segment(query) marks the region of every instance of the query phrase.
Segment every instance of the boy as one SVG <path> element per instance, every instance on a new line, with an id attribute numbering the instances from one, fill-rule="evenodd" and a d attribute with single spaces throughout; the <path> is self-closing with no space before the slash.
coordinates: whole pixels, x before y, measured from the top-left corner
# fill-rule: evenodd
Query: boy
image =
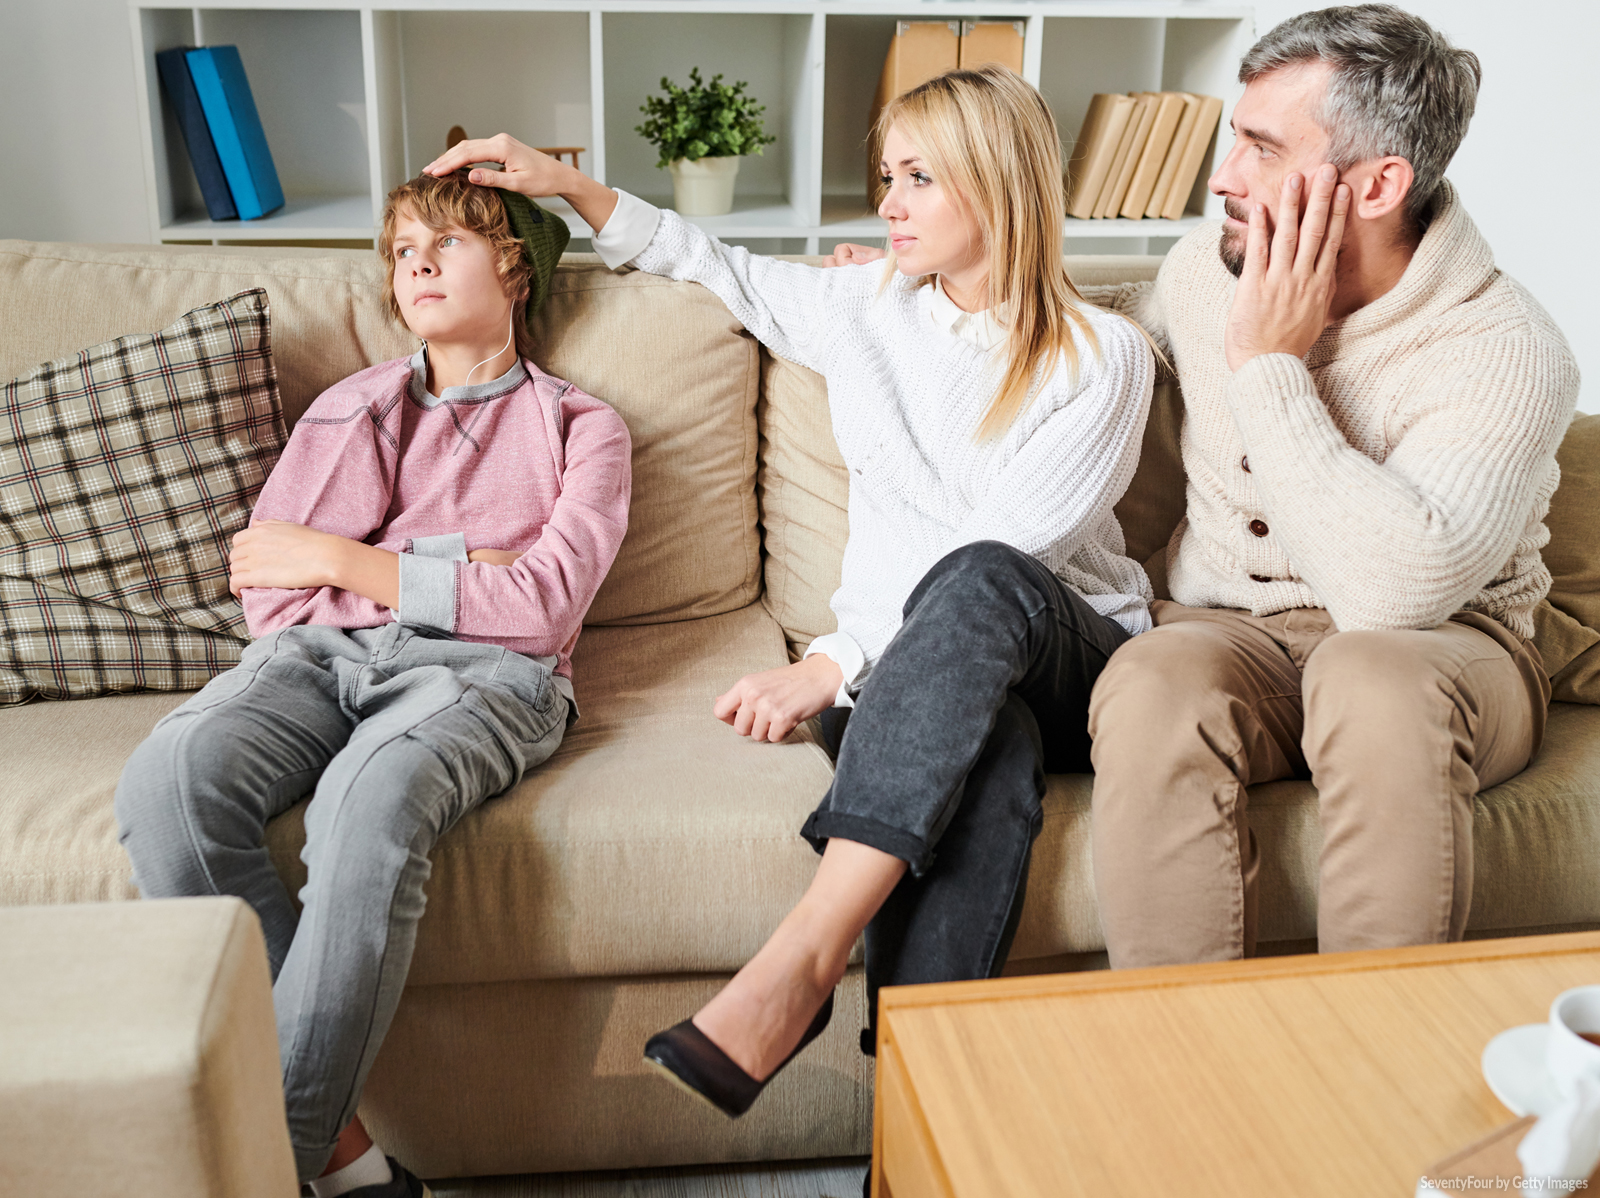
<path id="1" fill-rule="evenodd" d="M 380 241 L 391 309 L 425 343 L 415 356 L 370 367 L 325 391 L 297 424 L 245 530 L 235 537 L 230 580 L 255 639 L 239 662 L 162 720 L 127 763 L 115 800 L 122 838 L 144 897 L 234 893 L 260 915 L 271 961 L 288 1121 L 300 1176 L 319 1198 L 418 1198 L 426 1187 L 372 1144 L 355 1113 L 363 1084 L 401 996 L 422 911 L 432 845 L 460 817 L 553 754 L 575 715 L 569 659 L 585 613 L 625 534 L 631 485 L 629 433 L 613 409 L 532 364 L 526 318 L 543 300 L 566 237 L 564 224 L 520 197 L 473 186 L 459 176 L 414 179 L 389 195 Z M 264 824 L 310 792 L 303 859 L 309 869 L 299 917 L 263 846 Z"/>

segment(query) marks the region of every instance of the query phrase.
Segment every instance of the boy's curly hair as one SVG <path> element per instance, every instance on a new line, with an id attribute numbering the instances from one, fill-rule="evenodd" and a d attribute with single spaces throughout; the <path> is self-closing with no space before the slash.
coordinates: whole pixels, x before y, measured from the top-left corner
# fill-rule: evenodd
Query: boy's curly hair
<path id="1" fill-rule="evenodd" d="M 494 257 L 496 272 L 506 295 L 512 299 L 516 351 L 524 360 L 533 357 L 533 340 L 526 318 L 526 305 L 531 289 L 532 268 L 525 255 L 524 243 L 514 235 L 498 191 L 470 183 L 464 169 L 441 178 L 423 174 L 393 189 L 386 199 L 378 251 L 385 265 L 384 292 L 390 314 L 404 323 L 393 287 L 395 227 L 402 211 L 437 233 L 453 226 L 475 234 L 489 242 Z"/>

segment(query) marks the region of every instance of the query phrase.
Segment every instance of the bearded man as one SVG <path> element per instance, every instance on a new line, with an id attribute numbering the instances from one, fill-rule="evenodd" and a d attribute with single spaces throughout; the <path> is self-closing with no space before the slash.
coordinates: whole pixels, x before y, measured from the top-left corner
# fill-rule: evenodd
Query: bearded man
<path id="1" fill-rule="evenodd" d="M 1473 888 L 1473 796 L 1523 770 L 1539 747 L 1551 688 L 1531 639 L 1533 609 L 1549 588 L 1543 519 L 1559 476 L 1554 453 L 1574 413 L 1579 378 L 1572 352 L 1544 308 L 1501 270 L 1443 173 L 1466 132 L 1481 75 L 1478 59 L 1400 8 L 1374 4 L 1304 13 L 1272 29 L 1243 59 L 1233 148 L 1210 181 L 1229 218 L 1180 240 L 1153 281 L 1091 296 L 1137 318 L 1167 350 L 1183 386 L 1187 514 L 1168 547 L 1168 601 L 1153 606 L 1155 628 L 1120 647 L 1099 680 L 1091 703 L 1094 875 L 1112 965 L 1117 967 L 1238 958 L 1254 950 L 1258 856 L 1247 813 L 1248 786 L 1308 775 L 1318 787 L 1322 832 L 1317 934 L 1322 952 L 1460 940 Z"/>

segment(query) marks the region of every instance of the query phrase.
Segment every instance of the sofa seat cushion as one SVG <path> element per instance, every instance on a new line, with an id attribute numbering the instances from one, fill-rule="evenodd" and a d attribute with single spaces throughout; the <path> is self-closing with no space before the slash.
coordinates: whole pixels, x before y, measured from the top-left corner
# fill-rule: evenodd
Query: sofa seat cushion
<path id="1" fill-rule="evenodd" d="M 783 636 L 758 603 L 724 616 L 661 625 L 586 629 L 573 657 L 580 718 L 556 755 L 509 792 L 469 814 L 438 843 L 411 978 L 414 984 L 735 970 L 755 951 L 803 890 L 815 869 L 815 855 L 796 833 L 832 777 L 824 750 L 804 735 L 784 745 L 752 744 L 711 716 L 713 699 L 744 674 L 785 663 Z M 0 742 L 8 746 L 6 774 L 0 781 L 0 905 L 134 898 L 127 859 L 117 840 L 112 798 L 123 763 L 157 720 L 186 696 L 147 694 L 0 709 Z M 295 893 L 302 883 L 303 803 L 269 825 L 268 840 L 275 862 Z"/>
<path id="2" fill-rule="evenodd" d="M 1477 796 L 1474 820 L 1474 890 L 1468 929 L 1472 935 L 1600 927 L 1600 886 L 1595 885 L 1594 846 L 1600 843 L 1600 708 L 1559 702 L 1552 705 L 1545 742 L 1528 770 Z M 1104 949 L 1094 891 L 1090 839 L 1092 775 L 1052 775 L 1048 780 L 1043 827 L 1032 858 L 1027 900 L 1011 955 L 1014 961 Z M 1316 935 L 1316 886 L 1321 839 L 1315 787 L 1308 781 L 1282 781 L 1250 787 L 1250 821 L 1261 851 L 1259 942 L 1312 940 Z"/>
<path id="3" fill-rule="evenodd" d="M 806 734 L 776 746 L 741 738 L 710 714 L 715 698 L 746 673 L 783 665 L 786 659 L 782 631 L 759 604 L 722 616 L 664 625 L 585 629 L 573 658 L 582 715 L 557 754 L 506 795 L 487 803 L 461 822 L 436 848 L 428 891 L 432 910 L 420 929 L 412 984 L 733 971 L 750 958 L 800 896 L 816 870 L 816 856 L 797 831 L 829 786 L 832 770 L 823 748 Z"/>
<path id="4" fill-rule="evenodd" d="M 740 739 L 709 715 L 713 698 L 743 673 L 783 662 L 783 633 L 758 604 L 729 615 L 676 624 L 585 631 L 574 658 L 583 715 L 556 756 L 509 793 L 471 813 L 438 844 L 411 979 L 414 984 L 733 971 L 754 952 L 811 880 L 816 859 L 796 830 L 827 787 L 832 772 L 821 747 L 805 736 L 778 747 Z M 152 725 L 184 695 L 144 694 L 0 709 L 0 741 L 10 749 L 0 788 L 0 905 L 135 898 L 126 858 L 117 842 L 111 799 L 123 763 Z M 1600 925 L 1600 890 L 1593 883 L 1592 845 L 1600 842 L 1600 708 L 1555 703 L 1540 756 L 1527 771 L 1478 797 L 1475 824 L 1476 877 L 1469 929 L 1485 932 Z M 1094 894 L 1089 832 L 1091 775 L 1052 775 L 1013 959 L 1097 951 L 1104 946 Z M 1305 940 L 1315 936 L 1315 885 L 1321 840 L 1313 786 L 1286 780 L 1251 788 L 1252 823 L 1262 848 L 1260 941 Z M 303 804 L 269 826 L 268 839 L 279 870 L 296 890 L 302 882 Z"/>

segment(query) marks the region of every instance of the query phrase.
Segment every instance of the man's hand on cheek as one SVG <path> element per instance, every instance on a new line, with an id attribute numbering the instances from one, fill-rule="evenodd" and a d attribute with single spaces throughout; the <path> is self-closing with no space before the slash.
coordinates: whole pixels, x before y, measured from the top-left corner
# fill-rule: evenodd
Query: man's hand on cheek
<path id="1" fill-rule="evenodd" d="M 1257 203 L 1250 213 L 1245 261 L 1225 329 L 1225 347 L 1229 368 L 1236 371 L 1260 354 L 1285 353 L 1303 358 L 1330 322 L 1337 285 L 1336 264 L 1350 203 L 1350 188 L 1336 183 L 1337 171 L 1329 164 L 1318 170 L 1303 219 L 1299 214 L 1302 178 L 1293 173 L 1284 180 L 1275 230 L 1269 234 L 1265 206 Z"/>

